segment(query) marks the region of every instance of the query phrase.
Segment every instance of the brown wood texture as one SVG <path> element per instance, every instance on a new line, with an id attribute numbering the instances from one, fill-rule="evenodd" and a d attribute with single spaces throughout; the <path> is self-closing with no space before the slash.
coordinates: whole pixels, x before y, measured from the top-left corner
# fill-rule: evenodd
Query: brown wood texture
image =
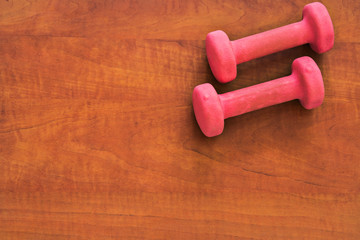
<path id="1" fill-rule="evenodd" d="M 248 1 L 148 0 L 136 1 L 0 0 L 0 239 L 257 239 L 360 239 L 360 0 L 324 1 L 332 18 L 335 30 L 335 47 L 322 55 L 315 54 L 307 45 L 284 51 L 239 65 L 237 79 L 229 84 L 220 84 L 215 81 L 207 63 L 204 40 L 208 32 L 221 29 L 234 39 L 300 21 L 303 6 L 311 1 L 296 0 L 290 1 Z M 193 87 L 208 81 L 221 93 L 263 82 L 290 74 L 292 60 L 303 55 L 313 56 L 323 73 L 326 94 L 323 106 L 310 111 L 304 109 L 296 100 L 226 120 L 224 134 L 209 139 L 201 133 L 194 117 L 191 98 Z"/>

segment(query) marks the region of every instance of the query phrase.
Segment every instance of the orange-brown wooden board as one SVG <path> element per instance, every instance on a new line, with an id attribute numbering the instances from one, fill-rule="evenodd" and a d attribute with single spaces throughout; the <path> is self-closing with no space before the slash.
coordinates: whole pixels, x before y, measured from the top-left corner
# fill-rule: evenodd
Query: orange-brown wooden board
<path id="1" fill-rule="evenodd" d="M 232 40 L 301 20 L 302 7 L 311 1 L 234 1 L 171 1 L 150 0 L 124 1 L 0 0 L 0 239 L 276 239 L 360 239 L 360 27 L 360 2 L 356 0 L 322 1 L 330 12 L 335 30 L 335 44 L 332 50 L 321 55 L 315 54 L 307 44 L 239 65 L 237 80 L 227 84 L 216 83 L 206 60 L 205 39 L 207 32 L 223 29 Z M 193 113 L 191 98 L 193 87 L 209 81 L 220 94 L 291 74 L 291 61 L 305 55 L 312 57 L 322 70 L 325 87 L 325 99 L 322 106 L 311 111 L 303 109 L 297 100 L 227 119 L 223 134 L 213 138 L 206 138 L 199 129 Z"/>

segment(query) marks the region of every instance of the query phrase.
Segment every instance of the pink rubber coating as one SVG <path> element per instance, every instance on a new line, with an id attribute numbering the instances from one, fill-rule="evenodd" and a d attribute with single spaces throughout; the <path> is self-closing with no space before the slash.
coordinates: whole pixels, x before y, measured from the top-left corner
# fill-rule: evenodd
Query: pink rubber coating
<path id="1" fill-rule="evenodd" d="M 215 136 L 221 134 L 224 128 L 224 119 L 242 114 L 269 106 L 297 99 L 299 99 L 304 108 L 309 109 L 316 108 L 322 104 L 324 97 L 324 88 L 322 76 L 319 68 L 312 58 L 308 57 L 302 57 L 295 60 L 292 65 L 292 74 L 288 76 L 227 93 L 218 95 L 212 85 L 207 83 L 196 86 L 193 92 L 193 105 L 196 118 L 199 125 L 203 133 L 209 137 Z"/>
<path id="2" fill-rule="evenodd" d="M 237 69 L 236 65 L 257 58 L 297 46 L 309 43 L 312 49 L 318 53 L 322 53 L 332 49 L 334 42 L 334 32 L 332 22 L 329 14 L 325 6 L 317 1 L 306 5 L 303 10 L 303 20 L 295 23 L 250 36 L 240 39 L 231 42 L 225 32 L 219 30 L 209 33 L 206 38 L 206 49 L 208 61 L 215 78 L 220 82 L 225 83 L 236 79 Z"/>

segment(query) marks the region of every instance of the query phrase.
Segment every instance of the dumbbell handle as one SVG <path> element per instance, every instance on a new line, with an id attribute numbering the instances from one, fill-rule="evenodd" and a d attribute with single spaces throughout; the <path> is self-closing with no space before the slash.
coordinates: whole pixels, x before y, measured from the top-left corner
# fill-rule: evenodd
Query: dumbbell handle
<path id="1" fill-rule="evenodd" d="M 236 116 L 244 113 L 249 112 L 266 107 L 289 101 L 300 98 L 302 93 L 300 83 L 301 82 L 297 80 L 295 75 L 291 75 L 284 77 L 255 85 L 249 87 L 218 95 L 222 106 L 224 115 L 224 119 Z"/>
<path id="2" fill-rule="evenodd" d="M 310 26 L 304 18 L 302 21 L 298 22 L 274 29 L 253 35 L 236 40 L 231 42 L 232 46 L 235 56 L 237 64 L 241 63 L 267 55 L 297 46 L 309 43 L 313 37 L 313 34 L 310 28 Z"/>

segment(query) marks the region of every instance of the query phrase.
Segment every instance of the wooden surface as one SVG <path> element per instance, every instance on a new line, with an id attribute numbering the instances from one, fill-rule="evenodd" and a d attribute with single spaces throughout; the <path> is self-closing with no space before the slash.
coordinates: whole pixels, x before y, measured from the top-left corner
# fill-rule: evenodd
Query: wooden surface
<path id="1" fill-rule="evenodd" d="M 147 0 L 137 1 L 72 1 L 0 0 L 0 239 L 278 239 L 360 239 L 360 4 L 358 0 L 324 1 L 333 20 L 336 35 L 334 49 L 319 56 L 306 45 L 239 65 L 237 81 L 224 85 L 216 83 L 210 71 L 205 54 L 205 36 L 210 31 L 222 29 L 235 39 L 301 20 L 302 7 L 310 1 L 239 1 L 164 1 Z M 312 56 L 323 72 L 326 95 L 324 105 L 311 111 L 303 109 L 296 100 L 226 120 L 224 134 L 214 138 L 206 138 L 199 129 L 193 114 L 191 98 L 193 87 L 209 81 L 221 93 L 291 74 L 291 61 L 303 55 Z"/>

